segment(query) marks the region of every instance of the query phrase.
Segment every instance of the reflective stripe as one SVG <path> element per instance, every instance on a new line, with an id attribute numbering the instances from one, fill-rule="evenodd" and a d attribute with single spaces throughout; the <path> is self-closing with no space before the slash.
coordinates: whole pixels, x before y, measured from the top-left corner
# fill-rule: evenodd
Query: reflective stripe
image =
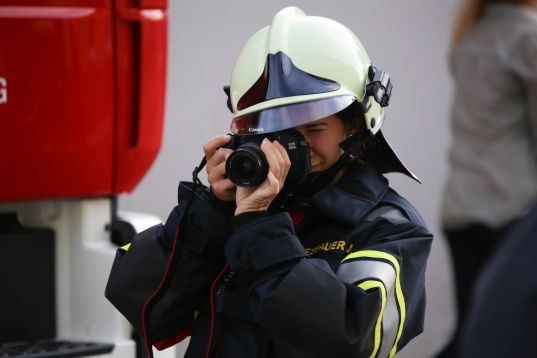
<path id="1" fill-rule="evenodd" d="M 374 278 L 378 279 L 384 284 L 384 288 L 386 292 L 386 307 L 383 306 L 382 321 L 383 333 L 382 346 L 378 357 L 383 358 L 388 357 L 391 349 L 394 345 L 397 334 L 399 322 L 399 311 L 398 313 L 394 289 L 396 280 L 396 273 L 392 265 L 385 262 L 366 260 L 352 261 L 342 264 L 337 271 L 337 275 L 342 281 L 353 284 L 361 280 Z M 357 285 L 362 288 L 361 285 Z"/>
<path id="2" fill-rule="evenodd" d="M 368 280 L 361 283 L 357 286 L 366 291 L 375 288 L 379 288 L 382 294 L 382 303 L 381 308 L 377 322 L 375 328 L 374 349 L 370 357 L 371 358 L 376 357 L 378 351 L 383 337 L 381 334 L 383 315 L 386 305 L 386 289 L 383 283 L 379 281 L 373 280 Z M 378 356 L 381 357 L 381 355 Z"/>
<path id="3" fill-rule="evenodd" d="M 386 306 L 382 317 L 383 323 L 383 340 L 378 357 L 381 358 L 394 356 L 397 350 L 397 345 L 402 334 L 406 313 L 406 307 L 400 281 L 400 266 L 396 259 L 391 255 L 384 252 L 371 250 L 365 250 L 352 253 L 343 259 L 341 264 L 336 273 L 338 277 L 342 281 L 353 284 L 361 280 L 372 278 L 378 278 L 383 282 L 386 289 Z M 378 261 L 366 260 L 370 258 L 384 261 Z M 352 261 L 352 259 L 362 259 Z"/>
<path id="4" fill-rule="evenodd" d="M 126 251 L 128 251 L 128 250 L 130 247 L 131 243 L 128 244 L 120 248 L 123 250 Z"/>

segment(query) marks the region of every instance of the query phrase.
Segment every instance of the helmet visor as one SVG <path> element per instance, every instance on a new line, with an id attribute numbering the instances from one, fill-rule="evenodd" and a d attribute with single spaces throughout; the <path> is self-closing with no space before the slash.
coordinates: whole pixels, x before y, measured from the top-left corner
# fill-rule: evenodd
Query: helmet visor
<path id="1" fill-rule="evenodd" d="M 271 108 L 245 115 L 234 119 L 230 128 L 232 133 L 241 135 L 270 133 L 288 129 L 321 119 L 336 113 L 349 106 L 355 99 L 352 95 L 337 97 L 293 104 Z"/>

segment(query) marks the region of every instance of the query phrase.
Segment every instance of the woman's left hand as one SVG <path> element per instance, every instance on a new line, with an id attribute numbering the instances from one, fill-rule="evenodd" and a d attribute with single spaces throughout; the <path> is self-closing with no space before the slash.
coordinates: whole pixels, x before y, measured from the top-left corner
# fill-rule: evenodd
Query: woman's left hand
<path id="1" fill-rule="evenodd" d="M 282 189 L 291 165 L 290 159 L 284 147 L 276 141 L 272 142 L 265 138 L 261 144 L 261 148 L 265 155 L 269 164 L 269 172 L 265 181 L 256 187 L 237 187 L 236 196 L 236 201 L 237 207 L 235 213 L 236 216 L 245 212 L 251 212 L 267 210 L 269 206 L 277 195 Z"/>

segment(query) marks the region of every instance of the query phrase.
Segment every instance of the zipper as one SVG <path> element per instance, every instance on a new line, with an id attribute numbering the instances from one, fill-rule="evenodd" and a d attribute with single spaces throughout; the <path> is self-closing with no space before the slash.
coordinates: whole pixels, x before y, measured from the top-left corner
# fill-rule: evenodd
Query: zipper
<path id="1" fill-rule="evenodd" d="M 235 275 L 235 272 L 231 271 L 227 263 L 224 268 L 213 282 L 210 293 L 211 299 L 210 298 L 211 310 L 211 326 L 208 346 L 207 349 L 206 358 L 210 357 L 211 350 L 211 346 L 213 341 L 213 336 L 215 324 L 216 306 L 220 293 L 224 291 L 226 288 L 232 281 Z"/>

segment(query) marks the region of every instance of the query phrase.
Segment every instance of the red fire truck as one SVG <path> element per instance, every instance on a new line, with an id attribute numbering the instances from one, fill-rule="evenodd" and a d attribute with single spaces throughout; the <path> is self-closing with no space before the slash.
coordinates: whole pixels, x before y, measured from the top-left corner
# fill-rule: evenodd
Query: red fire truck
<path id="1" fill-rule="evenodd" d="M 159 222 L 159 218 L 149 215 L 117 212 L 117 196 L 133 190 L 151 166 L 160 148 L 164 110 L 167 44 L 167 0 L 0 0 L 0 357 L 75 357 L 102 354 L 110 357 L 133 358 L 137 355 L 136 341 L 137 333 L 104 297 L 104 290 L 117 247 L 129 242 L 135 233 Z M 163 355 L 174 357 L 176 352 L 172 348 Z"/>

